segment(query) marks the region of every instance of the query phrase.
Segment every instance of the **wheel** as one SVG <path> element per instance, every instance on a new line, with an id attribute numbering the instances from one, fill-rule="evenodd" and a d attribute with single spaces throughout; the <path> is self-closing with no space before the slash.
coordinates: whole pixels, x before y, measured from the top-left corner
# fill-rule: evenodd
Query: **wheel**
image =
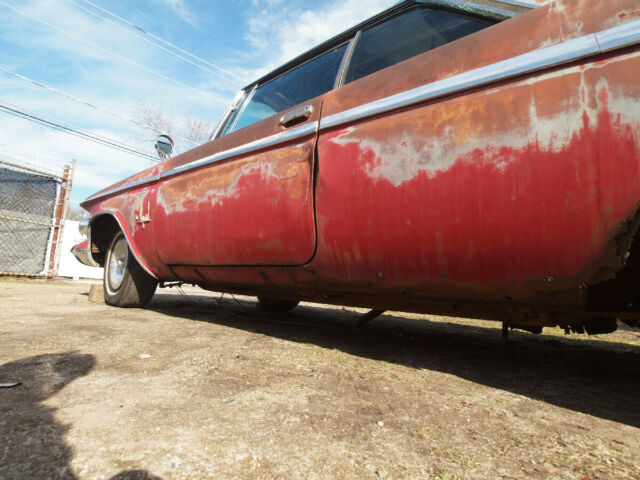
<path id="1" fill-rule="evenodd" d="M 139 264 L 131 252 L 124 234 L 120 231 L 114 237 L 107 252 L 104 267 L 104 278 L 103 282 L 105 302 L 110 305 L 121 307 L 141 307 L 146 305 L 154 294 L 158 281 L 146 272 Z"/>
<path id="2" fill-rule="evenodd" d="M 258 311 L 272 313 L 282 313 L 290 311 L 298 305 L 299 301 L 293 300 L 286 300 L 276 299 L 265 297 L 258 297 L 258 303 L 257 307 Z"/>

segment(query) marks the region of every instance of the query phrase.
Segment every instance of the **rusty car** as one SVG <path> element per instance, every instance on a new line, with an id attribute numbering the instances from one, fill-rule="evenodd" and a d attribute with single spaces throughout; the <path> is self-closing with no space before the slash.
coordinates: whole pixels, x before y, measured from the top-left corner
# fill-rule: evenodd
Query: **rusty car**
<path id="1" fill-rule="evenodd" d="M 146 305 L 157 287 L 183 281 L 210 290 L 257 296 L 260 309 L 285 312 L 302 301 L 370 308 L 367 320 L 386 309 L 501 321 L 504 326 L 538 332 L 545 326 L 560 326 L 569 331 L 594 334 L 615 331 L 618 319 L 637 326 L 640 314 L 640 0 L 559 0 L 550 2 L 503 0 L 405 0 L 323 43 L 243 88 L 224 114 L 208 142 L 91 195 L 81 204 L 91 215 L 81 224 L 88 240 L 73 250 L 86 264 L 104 266 L 104 294 L 107 304 L 125 307 Z M 171 150 L 167 138 L 158 148 Z"/>

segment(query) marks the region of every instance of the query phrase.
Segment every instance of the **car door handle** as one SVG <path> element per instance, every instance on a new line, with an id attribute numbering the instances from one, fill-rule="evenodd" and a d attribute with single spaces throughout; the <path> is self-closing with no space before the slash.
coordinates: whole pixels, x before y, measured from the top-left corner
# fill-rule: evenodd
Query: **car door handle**
<path id="1" fill-rule="evenodd" d="M 280 125 L 287 128 L 297 125 L 305 121 L 310 117 L 313 112 L 313 105 L 307 105 L 305 106 L 287 113 L 282 116 L 280 120 Z"/>

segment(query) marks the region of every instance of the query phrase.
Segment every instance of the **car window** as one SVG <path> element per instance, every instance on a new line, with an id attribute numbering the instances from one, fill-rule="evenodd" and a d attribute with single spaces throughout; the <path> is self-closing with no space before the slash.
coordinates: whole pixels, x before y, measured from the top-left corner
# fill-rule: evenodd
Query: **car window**
<path id="1" fill-rule="evenodd" d="M 353 81 L 409 58 L 465 36 L 492 25 L 494 22 L 487 20 L 462 16 L 457 14 L 418 7 L 393 17 L 385 22 L 362 31 L 354 50 L 345 79 L 345 83 Z"/>
<path id="2" fill-rule="evenodd" d="M 235 124 L 230 126 L 225 132 L 237 130 L 327 92 L 333 88 L 347 45 L 344 44 L 320 56 L 313 59 L 257 88 L 240 114 Z"/>

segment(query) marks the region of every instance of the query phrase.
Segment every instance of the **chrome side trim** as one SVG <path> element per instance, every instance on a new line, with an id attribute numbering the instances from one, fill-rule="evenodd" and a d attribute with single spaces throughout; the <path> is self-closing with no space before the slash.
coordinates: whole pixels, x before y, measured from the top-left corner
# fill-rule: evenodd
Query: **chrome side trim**
<path id="1" fill-rule="evenodd" d="M 159 175 L 154 175 L 156 176 L 147 177 L 106 191 L 101 193 L 97 193 L 90 196 L 85 199 L 84 202 L 112 195 L 133 188 L 140 186 L 158 181 L 160 177 Z"/>
<path id="2" fill-rule="evenodd" d="M 321 119 L 320 129 L 323 130 L 422 102 L 430 100 L 446 95 L 485 85 L 497 81 L 586 57 L 600 52 L 595 35 L 591 34 L 553 46 L 537 50 L 518 56 L 425 85 L 329 116 Z"/>
<path id="3" fill-rule="evenodd" d="M 143 185 L 156 182 L 160 180 L 177 174 L 183 172 L 228 159 L 240 155 L 248 153 L 303 137 L 319 131 L 319 122 L 316 121 L 288 130 L 227 150 L 218 153 L 175 168 L 154 176 L 148 177 L 108 190 L 104 192 L 91 195 L 84 201 L 89 201 L 108 196 Z"/>
<path id="4" fill-rule="evenodd" d="M 636 19 L 615 27 L 596 33 L 596 37 L 602 52 L 606 52 L 634 44 L 640 42 L 640 19 Z"/>
<path id="5" fill-rule="evenodd" d="M 495 0 L 499 3 L 501 3 L 510 5 L 523 7 L 533 9 L 539 8 L 541 6 L 540 5 L 532 3 L 520 1 L 518 0 Z"/>
<path id="6" fill-rule="evenodd" d="M 640 18 L 618 26 L 556 45 L 536 50 L 505 60 L 425 85 L 332 115 L 310 123 L 215 154 L 165 172 L 159 175 L 149 177 L 97 194 L 89 196 L 85 201 L 93 200 L 156 181 L 193 169 L 296 139 L 327 129 L 443 96 L 482 86 L 487 84 L 573 61 L 593 55 L 640 43 Z"/>
<path id="7" fill-rule="evenodd" d="M 253 152 L 261 149 L 307 136 L 318 131 L 319 122 L 316 121 L 288 130 L 227 150 L 218 153 L 172 169 L 161 174 L 158 178 L 162 179 L 190 170 L 221 161 L 240 155 Z"/>

